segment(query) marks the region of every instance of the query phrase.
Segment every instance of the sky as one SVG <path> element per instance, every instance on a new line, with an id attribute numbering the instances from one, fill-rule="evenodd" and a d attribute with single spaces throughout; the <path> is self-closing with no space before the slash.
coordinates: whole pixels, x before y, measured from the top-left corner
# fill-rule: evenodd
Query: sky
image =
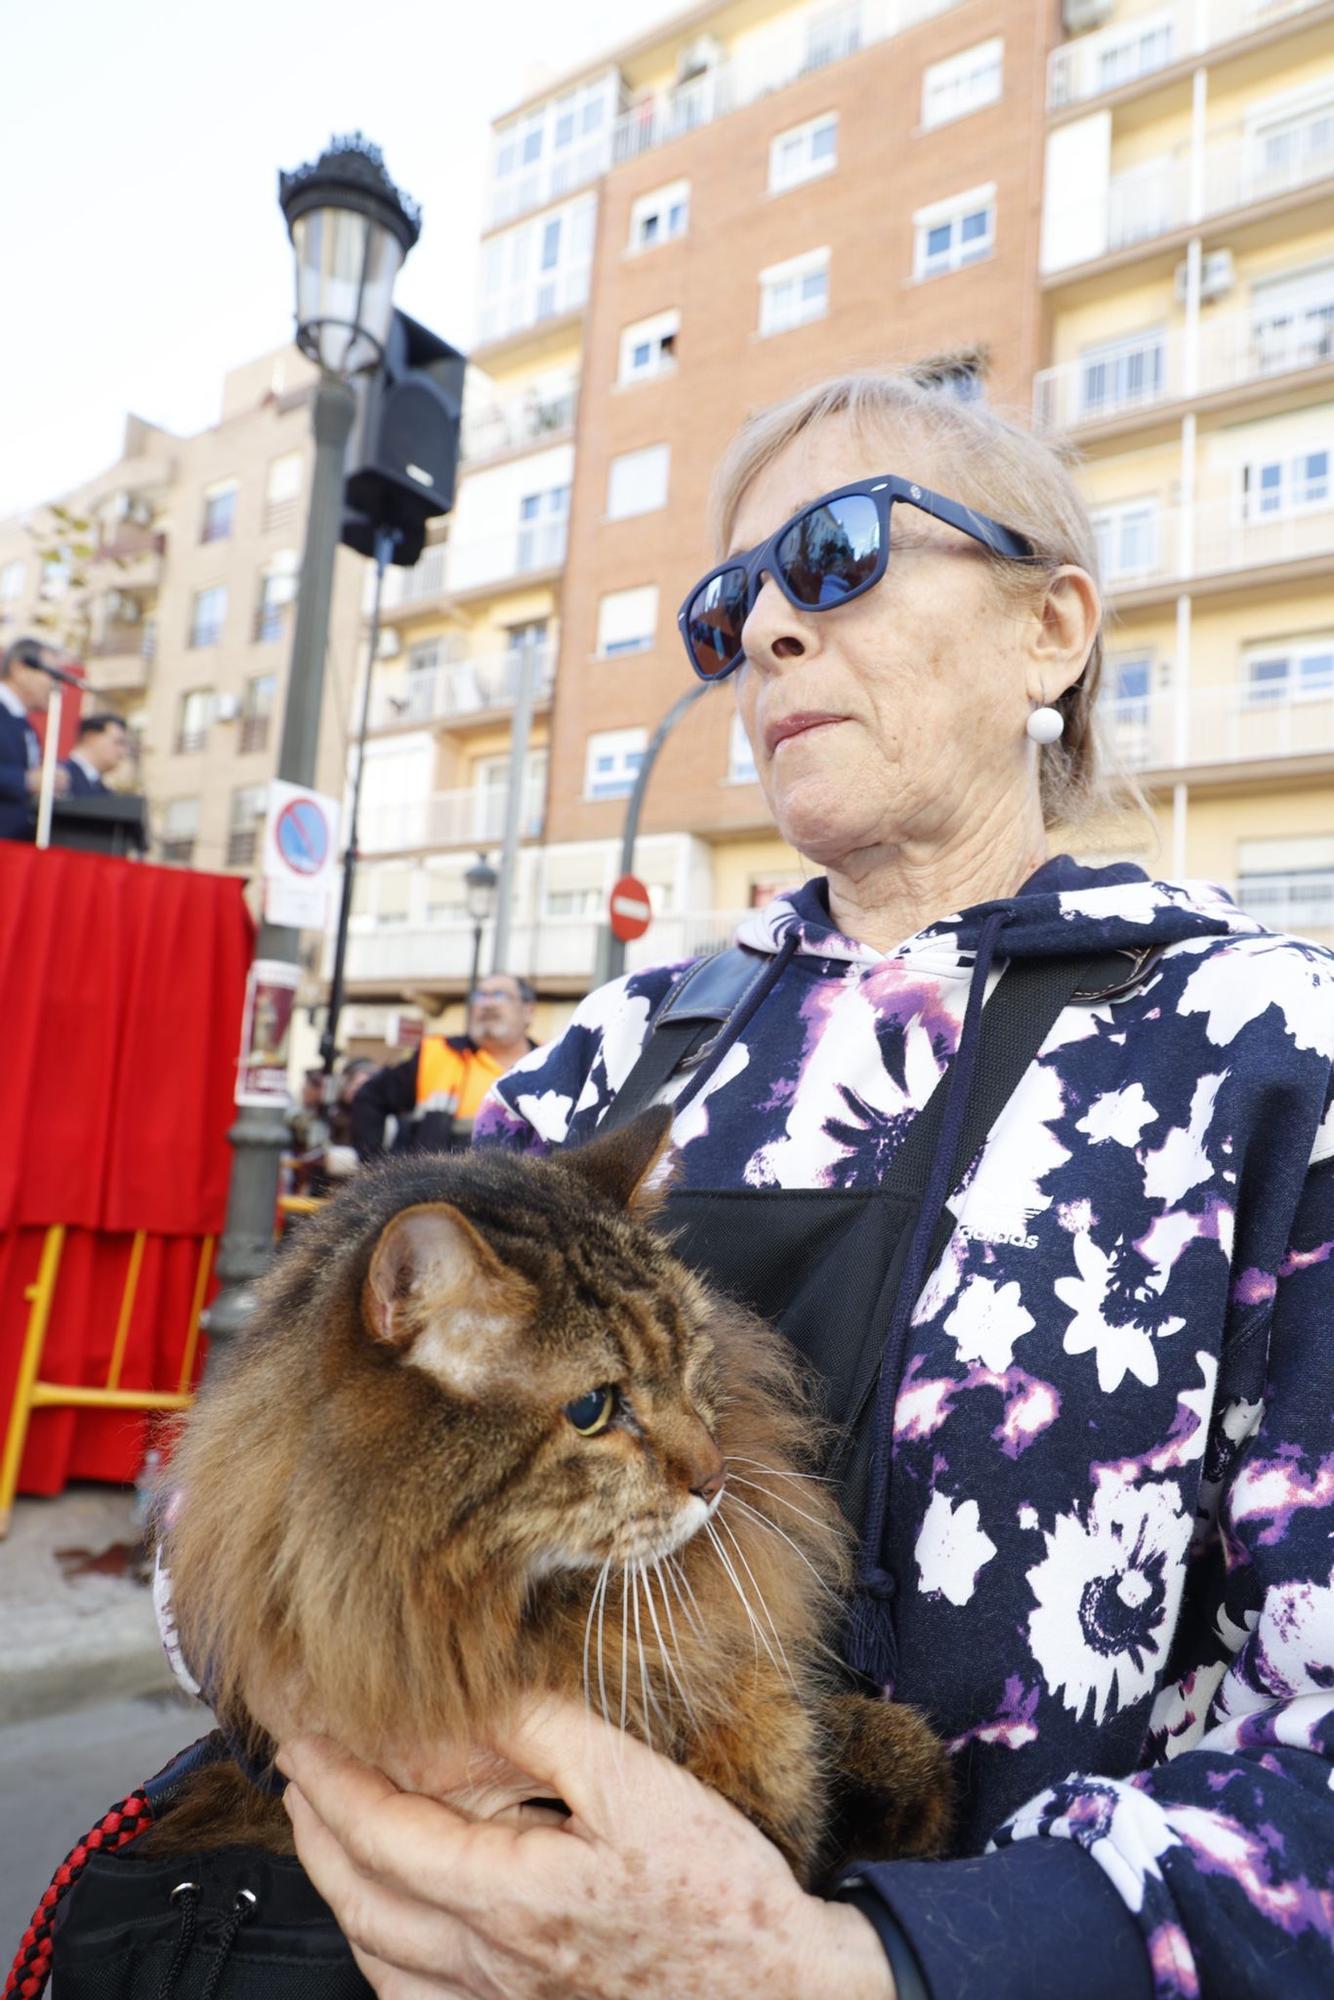
<path id="1" fill-rule="evenodd" d="M 294 265 L 277 198 L 277 173 L 318 156 L 332 134 L 359 129 L 381 146 L 390 176 L 423 206 L 423 230 L 396 283 L 396 304 L 465 350 L 473 335 L 478 234 L 482 226 L 489 121 L 556 76 L 683 9 L 677 0 L 434 0 L 233 0 L 207 8 L 197 0 L 66 0 L 59 6 L 0 0 L 0 35 L 7 86 L 0 134 L 0 519 L 37 504 L 115 462 L 127 410 L 177 431 L 196 431 L 217 420 L 224 371 L 290 339 Z"/>

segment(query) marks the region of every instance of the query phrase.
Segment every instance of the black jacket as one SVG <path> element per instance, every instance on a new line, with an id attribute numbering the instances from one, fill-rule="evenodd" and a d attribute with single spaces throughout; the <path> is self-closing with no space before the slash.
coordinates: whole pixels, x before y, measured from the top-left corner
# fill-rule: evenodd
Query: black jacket
<path id="1" fill-rule="evenodd" d="M 40 746 L 36 731 L 26 719 L 11 714 L 7 708 L 0 704 L 0 838 L 30 840 L 35 832 L 35 802 L 26 789 L 26 773 L 40 762 Z"/>
<path id="2" fill-rule="evenodd" d="M 69 780 L 69 798 L 109 795 L 111 789 L 100 776 L 89 777 L 83 767 L 72 759 L 62 761 L 61 768 L 67 773 Z"/>

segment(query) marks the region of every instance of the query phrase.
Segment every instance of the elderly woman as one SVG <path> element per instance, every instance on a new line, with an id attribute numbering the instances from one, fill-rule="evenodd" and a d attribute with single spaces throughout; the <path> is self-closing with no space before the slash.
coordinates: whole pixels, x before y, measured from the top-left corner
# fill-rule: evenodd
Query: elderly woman
<path id="1" fill-rule="evenodd" d="M 480 2000 L 690 2000 L 751 1993 L 770 2000 L 1305 1995 L 1334 1992 L 1334 958 L 1261 929 L 1219 892 L 1049 855 L 1047 834 L 1096 802 L 1092 722 L 1101 654 L 1094 540 L 1077 490 L 1057 453 L 988 411 L 888 375 L 835 380 L 747 423 L 721 469 L 718 566 L 689 596 L 680 622 L 695 671 L 732 683 L 776 826 L 822 873 L 742 925 L 736 950 L 707 966 L 637 973 L 589 996 L 564 1035 L 497 1083 L 478 1140 L 541 1149 L 576 1141 L 655 1095 L 674 1101 L 677 1171 L 666 1214 L 688 1258 L 777 1320 L 820 1374 L 846 1445 L 830 1469 L 862 1534 L 853 1666 L 924 1711 L 953 1750 L 961 1804 L 952 1858 L 856 1866 L 817 1899 L 800 1891 L 762 1836 L 687 1775 L 572 1711 L 533 1713 L 499 1749 L 573 1810 L 566 1828 L 474 1824 L 311 1741 L 284 1750 L 298 1847 L 385 2000 L 461 1994 Z"/>

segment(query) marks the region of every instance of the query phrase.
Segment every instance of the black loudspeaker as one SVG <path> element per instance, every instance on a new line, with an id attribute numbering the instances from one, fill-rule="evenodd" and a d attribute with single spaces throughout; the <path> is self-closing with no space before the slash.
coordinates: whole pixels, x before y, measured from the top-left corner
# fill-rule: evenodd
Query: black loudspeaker
<path id="1" fill-rule="evenodd" d="M 452 508 L 459 455 L 459 430 L 466 359 L 460 352 L 400 311 L 395 310 L 382 366 L 358 380 L 358 415 L 348 449 L 342 542 L 365 554 L 373 554 L 376 530 L 396 528 L 400 538 L 392 559 L 396 564 L 411 564 L 421 552 L 426 521 Z"/>

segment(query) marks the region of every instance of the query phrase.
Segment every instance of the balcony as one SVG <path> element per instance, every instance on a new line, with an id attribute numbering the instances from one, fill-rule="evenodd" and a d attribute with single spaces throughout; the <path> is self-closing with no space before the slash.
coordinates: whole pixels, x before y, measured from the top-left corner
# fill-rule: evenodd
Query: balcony
<path id="1" fill-rule="evenodd" d="M 1334 929 L 1334 872 L 1312 870 L 1293 874 L 1267 874 L 1242 877 L 1233 893 L 1241 908 L 1272 930 L 1301 934 Z"/>
<path id="2" fill-rule="evenodd" d="M 1108 748 L 1123 767 L 1140 772 L 1263 763 L 1297 757 L 1327 756 L 1334 752 L 1334 693 L 1260 694 L 1247 682 L 1191 690 L 1187 703 L 1184 758 L 1176 757 L 1176 709 L 1171 690 L 1149 696 L 1105 700 L 1100 707 L 1101 725 Z"/>
<path id="3" fill-rule="evenodd" d="M 951 8 L 958 0 L 850 0 L 832 6 L 826 0 L 796 18 L 779 22 L 766 34 L 749 37 L 743 56 L 719 64 L 629 108 L 614 124 L 612 162 L 620 164 L 730 113 L 862 49 L 873 46 Z"/>
<path id="4" fill-rule="evenodd" d="M 472 925 L 456 921 L 427 929 L 388 926 L 349 935 L 346 975 L 350 983 L 465 983 L 470 973 L 473 944 Z M 526 977 L 592 985 L 603 926 L 597 918 L 561 916 L 516 925 L 511 929 L 510 968 Z M 627 969 L 678 962 L 716 951 L 729 944 L 744 912 L 704 912 L 656 918 L 646 936 L 627 945 Z"/>
<path id="5" fill-rule="evenodd" d="M 1192 511 L 1166 506 L 1147 519 L 1103 564 L 1103 585 L 1110 603 L 1122 609 L 1128 601 L 1147 602 L 1205 583 L 1224 588 L 1247 579 L 1252 572 L 1279 572 L 1285 568 L 1318 575 L 1334 554 L 1334 505 L 1326 503 L 1248 519 L 1234 501 L 1204 501 Z"/>
<path id="6" fill-rule="evenodd" d="M 497 651 L 398 675 L 380 677 L 373 692 L 368 727 L 370 734 L 415 725 L 448 723 L 461 718 L 512 711 L 518 694 L 521 658 L 513 652 Z M 535 700 L 546 703 L 551 697 L 555 671 L 555 648 L 547 645 L 536 652 Z"/>
<path id="7" fill-rule="evenodd" d="M 1085 103 L 1145 80 L 1160 72 L 1254 34 L 1264 34 L 1290 21 L 1300 26 L 1301 17 L 1321 7 L 1325 0 L 1208 0 L 1203 10 L 1188 0 L 1180 0 L 1177 6 L 1132 12 L 1096 32 L 1057 47 L 1049 56 L 1047 104 L 1052 112 Z"/>
<path id="8" fill-rule="evenodd" d="M 514 290 L 481 302 L 478 314 L 478 341 L 473 354 L 534 330 L 546 322 L 564 319 L 582 310 L 588 301 L 592 261 L 584 261 L 542 274 Z"/>
<path id="9" fill-rule="evenodd" d="M 1074 189 L 1046 218 L 1063 244 L 1061 255 L 1043 257 L 1044 274 L 1080 269 L 1107 256 L 1150 245 L 1213 218 L 1238 214 L 1316 187 L 1334 177 L 1334 118 L 1325 106 L 1276 127 L 1249 130 L 1238 123 L 1206 137 L 1195 198 L 1192 194 L 1192 147 L 1185 145 L 1112 176 L 1101 203 Z"/>
<path id="10" fill-rule="evenodd" d="M 536 442 L 548 441 L 554 436 L 568 431 L 573 427 L 576 405 L 576 387 L 572 386 L 560 396 L 542 401 L 534 399 L 489 406 L 465 416 L 461 442 L 463 459 L 471 465 L 520 450 Z"/>
<path id="11" fill-rule="evenodd" d="M 562 154 L 550 155 L 505 183 L 493 185 L 487 228 L 495 228 L 523 214 L 553 203 L 599 177 L 609 165 L 610 148 L 604 119 L 603 129 Z"/>
<path id="12" fill-rule="evenodd" d="M 372 805 L 364 809 L 360 834 L 364 853 L 431 851 L 462 846 L 494 844 L 503 839 L 508 791 L 503 787 L 491 789 L 470 788 L 434 793 L 421 798 Z M 520 818 L 520 838 L 538 838 L 544 822 L 546 784 L 544 779 L 525 785 Z"/>
<path id="13" fill-rule="evenodd" d="M 425 605 L 441 604 L 447 598 L 484 592 L 527 576 L 535 576 L 558 569 L 565 558 L 568 524 L 564 518 L 519 523 L 508 535 L 474 541 L 453 541 L 428 548 L 413 568 L 392 570 L 386 582 L 382 615 L 386 622 L 400 621 L 418 614 Z"/>
<path id="14" fill-rule="evenodd" d="M 1089 356 L 1039 371 L 1034 382 L 1034 421 L 1038 429 L 1080 431 L 1107 423 L 1117 423 L 1179 401 L 1205 397 L 1295 375 L 1334 363 L 1334 288 L 1326 308 L 1308 305 L 1301 317 L 1267 321 L 1247 312 L 1208 317 L 1200 323 L 1193 388 L 1188 388 L 1191 378 L 1186 328 L 1175 327 L 1138 347 L 1126 341 L 1117 357 Z"/>

